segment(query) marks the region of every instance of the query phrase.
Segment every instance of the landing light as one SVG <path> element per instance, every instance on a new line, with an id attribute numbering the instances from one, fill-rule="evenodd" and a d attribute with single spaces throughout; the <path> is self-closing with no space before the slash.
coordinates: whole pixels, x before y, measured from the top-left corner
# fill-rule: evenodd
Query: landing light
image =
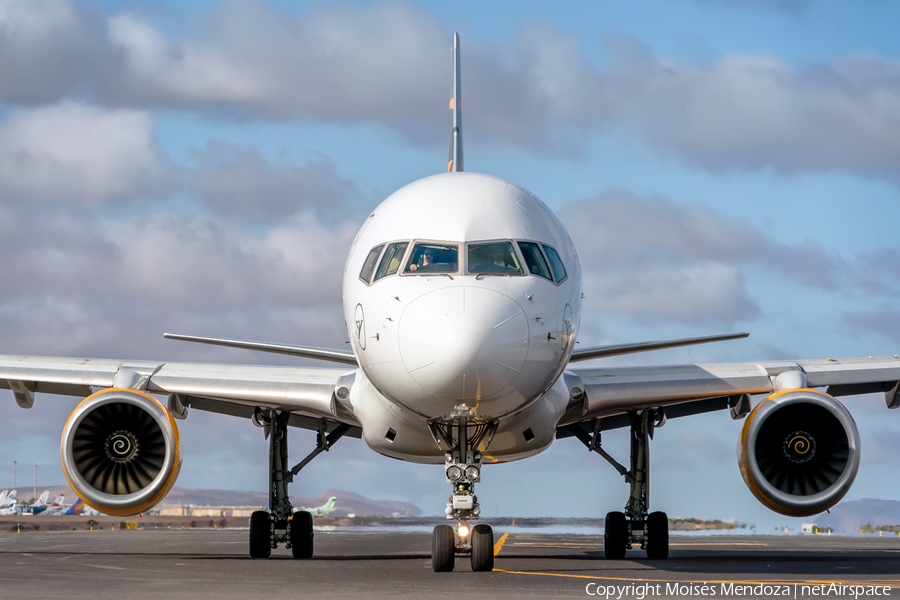
<path id="1" fill-rule="evenodd" d="M 462 477 L 463 473 L 459 466 L 450 466 L 447 470 L 447 478 L 453 481 L 459 481 Z"/>
<path id="2" fill-rule="evenodd" d="M 477 467 L 473 466 L 470 466 L 465 469 L 465 475 L 468 480 L 473 481 L 477 480 L 479 476 L 479 471 Z"/>
<path id="3" fill-rule="evenodd" d="M 469 533 L 469 528 L 465 525 L 460 525 L 458 528 L 458 535 L 463 538 L 467 537 Z"/>

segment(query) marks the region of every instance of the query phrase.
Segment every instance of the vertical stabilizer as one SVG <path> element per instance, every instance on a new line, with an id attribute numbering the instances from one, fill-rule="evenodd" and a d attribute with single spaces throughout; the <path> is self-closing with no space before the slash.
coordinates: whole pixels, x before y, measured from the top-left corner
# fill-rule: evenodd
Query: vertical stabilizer
<path id="1" fill-rule="evenodd" d="M 459 57 L 459 33 L 454 33 L 451 45 L 452 77 L 451 96 L 449 105 L 450 119 L 450 139 L 448 172 L 462 172 L 464 168 L 461 119 L 461 91 Z"/>

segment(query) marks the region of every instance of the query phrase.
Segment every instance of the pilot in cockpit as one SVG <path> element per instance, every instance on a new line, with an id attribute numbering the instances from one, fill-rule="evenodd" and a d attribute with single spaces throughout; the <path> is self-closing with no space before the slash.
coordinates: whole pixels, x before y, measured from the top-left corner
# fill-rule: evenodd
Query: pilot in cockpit
<path id="1" fill-rule="evenodd" d="M 409 266 L 409 271 L 417 271 L 420 269 L 424 271 L 432 270 L 429 267 L 433 268 L 435 260 L 435 254 L 434 250 L 430 248 L 426 248 L 421 256 L 421 263 L 419 264 L 412 262 Z"/>
<path id="2" fill-rule="evenodd" d="M 444 273 L 448 274 L 458 272 L 458 246 L 450 244 L 426 244 L 422 243 L 415 245 L 405 273 L 415 273 L 419 274 L 430 273 Z"/>

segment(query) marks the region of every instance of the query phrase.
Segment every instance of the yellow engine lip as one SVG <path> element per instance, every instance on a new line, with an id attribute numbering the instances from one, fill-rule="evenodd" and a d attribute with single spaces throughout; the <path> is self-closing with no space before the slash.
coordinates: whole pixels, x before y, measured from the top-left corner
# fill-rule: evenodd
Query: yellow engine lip
<path id="1" fill-rule="evenodd" d="M 67 481 L 79 498 L 87 505 L 105 514 L 116 516 L 129 516 L 136 515 L 150 509 L 161 501 L 174 485 L 181 468 L 182 458 L 178 428 L 172 415 L 160 401 L 143 391 L 125 388 L 109 388 L 97 392 L 84 399 L 69 416 L 63 429 L 60 447 L 61 459 Z M 172 430 L 171 448 L 167 448 L 167 458 L 160 473 L 148 487 L 152 488 L 163 476 L 165 481 L 155 494 L 146 499 L 144 490 L 125 496 L 112 496 L 98 491 L 89 484 L 74 470 L 72 456 L 67 451 L 66 440 L 71 430 L 75 428 L 86 413 L 87 405 L 101 405 L 106 402 L 96 402 L 102 396 L 115 393 L 126 396 L 126 401 L 137 400 L 129 395 L 138 396 L 150 403 L 151 413 L 156 409 L 155 418 L 165 418 Z M 101 399 L 112 402 L 114 399 L 105 397 Z M 109 505 L 101 500 L 109 498 Z M 115 504 L 127 504 L 117 508 Z M 93 494 L 83 488 L 94 490 Z M 171 451 L 171 461 L 168 456 Z M 134 504 L 130 503 L 139 500 Z"/>
<path id="2" fill-rule="evenodd" d="M 763 504 L 775 512 L 788 516 L 801 517 L 814 515 L 830 508 L 840 501 L 849 490 L 858 470 L 859 462 L 859 435 L 855 422 L 846 407 L 833 397 L 821 391 L 809 388 L 798 388 L 775 392 L 757 404 L 746 418 L 739 442 L 738 453 L 739 468 L 743 479 L 753 495 Z M 848 436 L 851 448 L 851 458 L 841 476 L 829 490 L 805 497 L 791 496 L 775 488 L 755 469 L 748 465 L 747 458 L 756 447 L 748 443 L 748 433 L 757 422 L 760 413 L 767 413 L 779 405 L 796 400 L 794 399 L 813 403 L 827 408 L 843 422 L 848 430 Z"/>

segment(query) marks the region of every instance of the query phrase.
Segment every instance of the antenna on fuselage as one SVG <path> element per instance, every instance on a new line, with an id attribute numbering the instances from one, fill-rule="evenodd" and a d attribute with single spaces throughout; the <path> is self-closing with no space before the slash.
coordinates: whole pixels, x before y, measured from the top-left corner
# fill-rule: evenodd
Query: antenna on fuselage
<path id="1" fill-rule="evenodd" d="M 461 123 L 461 92 L 459 58 L 459 33 L 454 33 L 451 44 L 452 79 L 451 96 L 449 105 L 450 119 L 450 138 L 448 172 L 462 172 L 464 168 Z"/>

